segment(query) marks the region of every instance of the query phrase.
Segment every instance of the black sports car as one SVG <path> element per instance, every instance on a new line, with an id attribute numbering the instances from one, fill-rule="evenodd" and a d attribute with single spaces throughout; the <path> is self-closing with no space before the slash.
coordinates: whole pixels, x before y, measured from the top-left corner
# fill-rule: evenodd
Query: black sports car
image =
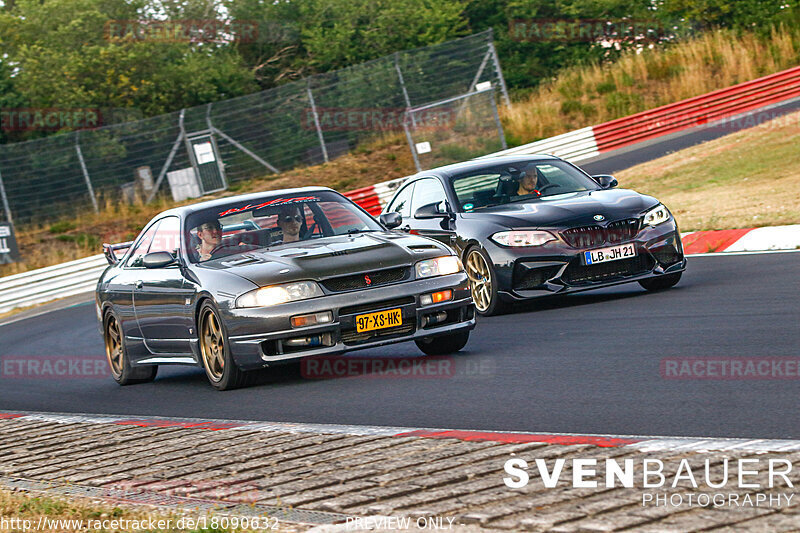
<path id="1" fill-rule="evenodd" d="M 477 310 L 484 315 L 498 314 L 510 302 L 547 295 L 567 293 L 635 281 L 648 290 L 664 289 L 677 284 L 686 265 L 676 221 L 666 207 L 654 198 L 631 190 L 615 189 L 618 181 L 609 175 L 590 176 L 575 166 L 552 155 L 501 157 L 461 163 L 419 173 L 405 182 L 386 206 L 385 213 L 398 212 L 404 219 L 394 227 L 440 240 L 456 249 L 465 264 Z"/>
<path id="2" fill-rule="evenodd" d="M 153 380 L 160 364 L 187 364 L 203 366 L 213 387 L 223 390 L 244 385 L 249 371 L 309 356 L 333 354 L 413 339 L 427 355 L 455 352 L 464 346 L 475 323 L 474 307 L 463 266 L 451 249 L 431 239 L 388 231 L 365 211 L 345 197 L 327 188 L 304 188 L 226 198 L 168 210 L 152 219 L 133 243 L 104 246 L 110 265 L 100 278 L 96 292 L 97 311 L 113 377 L 120 385 Z M 115 253 L 127 247 L 127 251 L 119 260 Z M 383 216 L 389 224 L 399 216 Z"/>

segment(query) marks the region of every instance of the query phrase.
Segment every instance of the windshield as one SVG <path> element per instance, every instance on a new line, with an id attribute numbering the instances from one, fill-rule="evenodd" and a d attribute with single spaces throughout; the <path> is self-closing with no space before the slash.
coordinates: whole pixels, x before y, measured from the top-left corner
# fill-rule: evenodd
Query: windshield
<path id="1" fill-rule="evenodd" d="M 318 191 L 308 194 L 272 195 L 245 202 L 232 200 L 230 204 L 207 209 L 190 214 L 186 221 L 188 252 L 192 262 L 200 262 L 254 250 L 327 237 L 365 231 L 382 231 L 381 226 L 350 201 L 335 193 L 327 191 Z"/>
<path id="2" fill-rule="evenodd" d="M 599 185 L 590 178 L 563 161 L 548 160 L 505 164 L 453 176 L 451 182 L 461 209 L 467 212 L 487 207 L 511 202 L 544 199 L 561 194 L 600 189 Z"/>

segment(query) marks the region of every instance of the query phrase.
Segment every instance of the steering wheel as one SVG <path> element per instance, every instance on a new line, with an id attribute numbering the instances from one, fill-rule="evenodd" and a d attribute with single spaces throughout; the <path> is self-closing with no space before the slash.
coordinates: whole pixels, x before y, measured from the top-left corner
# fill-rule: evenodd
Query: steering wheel
<path id="1" fill-rule="evenodd" d="M 547 184 L 538 189 L 537 189 L 541 197 L 541 193 L 545 191 L 550 188 L 556 187 L 560 187 L 559 186 L 558 184 L 554 184 L 550 183 L 552 184 Z"/>

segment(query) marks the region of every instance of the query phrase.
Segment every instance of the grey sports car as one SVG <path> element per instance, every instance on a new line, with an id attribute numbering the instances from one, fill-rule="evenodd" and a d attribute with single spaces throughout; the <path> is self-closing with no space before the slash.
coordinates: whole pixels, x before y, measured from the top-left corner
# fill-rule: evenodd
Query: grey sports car
<path id="1" fill-rule="evenodd" d="M 383 215 L 380 224 L 358 205 L 331 189 L 315 187 L 231 197 L 168 210 L 154 217 L 132 243 L 103 246 L 110 264 L 99 280 L 96 292 L 97 312 L 113 377 L 120 385 L 152 381 L 160 364 L 186 364 L 202 366 L 212 386 L 223 391 L 245 385 L 250 374 L 246 372 L 310 356 L 326 355 L 411 340 L 426 354 L 448 354 L 463 349 L 475 324 L 475 311 L 468 280 L 460 260 L 448 246 L 429 238 L 388 231 L 398 214 Z"/>

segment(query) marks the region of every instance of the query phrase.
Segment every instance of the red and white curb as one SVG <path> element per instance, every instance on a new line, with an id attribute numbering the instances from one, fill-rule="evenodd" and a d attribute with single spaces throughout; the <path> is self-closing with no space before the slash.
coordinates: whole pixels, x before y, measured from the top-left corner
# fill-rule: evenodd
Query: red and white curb
<path id="1" fill-rule="evenodd" d="M 713 451 L 783 452 L 800 451 L 800 440 L 643 436 L 591 434 L 487 431 L 356 425 L 316 424 L 160 417 L 122 416 L 109 415 L 8 412 L 0 411 L 0 420 L 19 420 L 38 422 L 81 424 L 108 424 L 122 426 L 151 427 L 177 427 L 191 429 L 213 431 L 227 430 L 327 434 L 342 434 L 381 437 L 408 437 L 496 442 L 505 444 L 542 443 L 557 445 L 592 445 L 600 447 L 628 448 L 643 452 L 664 451 L 708 452 Z"/>
<path id="2" fill-rule="evenodd" d="M 770 227 L 739 229 L 687 232 L 681 234 L 685 254 L 690 255 L 701 254 L 713 252 L 743 252 L 780 251 L 800 249 L 800 225 L 787 225 Z"/>

